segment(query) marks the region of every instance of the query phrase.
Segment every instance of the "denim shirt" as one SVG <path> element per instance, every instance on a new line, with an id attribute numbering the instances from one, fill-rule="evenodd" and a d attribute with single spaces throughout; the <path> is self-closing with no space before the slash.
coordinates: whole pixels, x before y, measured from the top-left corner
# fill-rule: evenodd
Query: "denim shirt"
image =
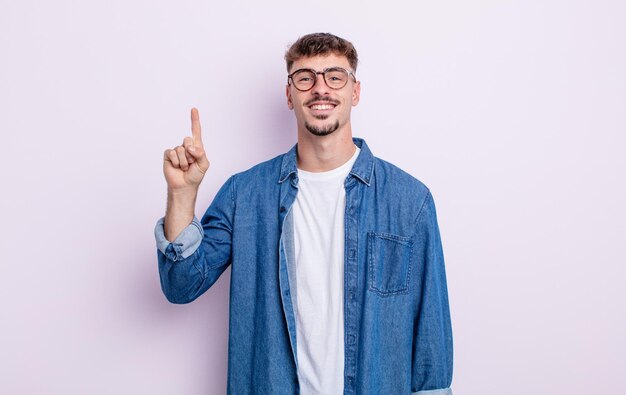
<path id="1" fill-rule="evenodd" d="M 346 194 L 345 217 L 344 284 L 344 394 L 392 394 L 449 395 L 452 376 L 452 335 L 442 246 L 433 197 L 424 184 L 399 168 L 373 155 L 363 139 L 352 138 L 361 151 L 344 183 Z M 173 303 L 189 303 L 204 293 L 231 264 L 227 390 L 229 394 L 298 394 L 296 319 L 297 296 L 291 208 L 298 191 L 297 143 L 290 151 L 230 177 L 219 190 L 200 221 L 195 217 L 171 244 L 164 236 L 163 217 L 157 221 L 155 232 L 161 287 L 167 299 Z"/>

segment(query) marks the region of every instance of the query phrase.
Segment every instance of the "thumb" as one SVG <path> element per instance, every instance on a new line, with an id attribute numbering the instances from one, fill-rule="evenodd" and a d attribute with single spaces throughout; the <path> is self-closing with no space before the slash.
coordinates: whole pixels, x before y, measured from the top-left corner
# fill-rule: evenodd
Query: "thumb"
<path id="1" fill-rule="evenodd" d="M 208 169 L 210 164 L 203 148 L 195 146 L 190 146 L 187 150 L 194 158 L 201 171 L 206 172 Z"/>

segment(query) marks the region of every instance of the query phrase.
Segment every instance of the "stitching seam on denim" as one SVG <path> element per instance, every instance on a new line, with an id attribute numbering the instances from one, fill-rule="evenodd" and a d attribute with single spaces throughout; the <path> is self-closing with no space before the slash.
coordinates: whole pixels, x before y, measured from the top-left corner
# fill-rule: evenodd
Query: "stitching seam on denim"
<path id="1" fill-rule="evenodd" d="M 234 210 L 236 200 L 235 199 L 236 195 L 235 186 L 235 176 L 237 175 L 233 175 L 232 177 L 231 175 L 231 189 L 230 187 L 231 202 L 233 205 L 233 212 Z"/>
<path id="2" fill-rule="evenodd" d="M 203 284 L 206 277 L 206 276 L 196 262 L 196 261 L 197 260 L 192 258 L 196 255 L 202 255 L 199 251 L 199 247 L 194 253 L 187 258 L 187 259 L 191 258 L 192 260 L 191 261 L 193 265 L 199 273 L 202 279 L 203 279 Z"/>
<path id="3" fill-rule="evenodd" d="M 194 215 L 195 221 L 193 219 L 191 224 L 192 224 L 199 230 L 201 239 L 203 238 L 203 235 L 204 233 L 202 225 L 196 217 Z"/>
<path id="4" fill-rule="evenodd" d="M 424 199 L 418 211 L 415 221 L 415 226 L 419 222 L 421 215 L 424 210 L 423 209 L 428 199 L 431 198 L 431 194 L 430 189 L 427 188 L 428 193 L 427 194 Z"/>
<path id="5" fill-rule="evenodd" d="M 397 242 L 400 244 L 407 245 L 413 244 L 413 241 L 411 236 L 402 236 L 389 233 L 381 232 L 369 232 L 372 234 L 382 239 Z"/>

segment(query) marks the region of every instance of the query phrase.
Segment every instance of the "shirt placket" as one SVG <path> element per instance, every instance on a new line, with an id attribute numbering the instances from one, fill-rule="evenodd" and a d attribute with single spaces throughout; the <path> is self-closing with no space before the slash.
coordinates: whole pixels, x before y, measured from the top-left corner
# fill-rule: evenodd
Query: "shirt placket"
<path id="1" fill-rule="evenodd" d="M 279 281 L 281 301 L 289 335 L 295 369 L 297 373 L 297 357 L 296 328 L 295 311 L 292 296 L 296 292 L 294 280 L 290 282 L 289 277 L 294 275 L 293 232 L 293 227 L 290 220 L 291 210 L 297 194 L 297 175 L 292 175 L 287 182 L 283 182 L 281 186 L 279 214 L 280 233 L 279 248 Z M 296 374 L 294 378 L 295 394 L 299 393 L 298 379 Z"/>
<path id="2" fill-rule="evenodd" d="M 357 261 L 358 231 L 358 196 L 359 192 L 358 183 L 355 178 L 349 175 L 345 182 L 346 197 L 345 218 L 345 238 L 344 261 L 344 307 L 345 355 L 344 378 L 344 394 L 355 394 L 356 367 L 358 331 L 357 324 L 358 311 L 357 300 L 357 283 L 358 265 Z"/>

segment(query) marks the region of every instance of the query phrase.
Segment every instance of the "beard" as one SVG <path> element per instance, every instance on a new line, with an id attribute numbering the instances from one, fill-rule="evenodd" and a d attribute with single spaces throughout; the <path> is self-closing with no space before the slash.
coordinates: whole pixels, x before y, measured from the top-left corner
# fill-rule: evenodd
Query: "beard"
<path id="1" fill-rule="evenodd" d="M 331 123 L 320 127 L 314 126 L 306 122 L 304 124 L 307 130 L 312 134 L 318 136 L 325 136 L 331 134 L 339 128 L 339 122 L 338 120 L 333 124 Z M 317 119 L 325 119 L 326 117 L 322 118 Z"/>

